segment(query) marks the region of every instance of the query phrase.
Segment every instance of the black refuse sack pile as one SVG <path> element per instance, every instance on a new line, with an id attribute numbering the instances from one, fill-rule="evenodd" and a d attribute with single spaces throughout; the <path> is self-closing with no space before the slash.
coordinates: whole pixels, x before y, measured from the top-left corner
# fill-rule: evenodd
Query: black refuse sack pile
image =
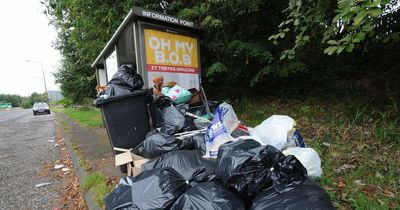
<path id="1" fill-rule="evenodd" d="M 269 145 L 265 146 L 262 146 L 257 142 L 253 140 L 240 140 L 242 141 L 237 141 L 225 143 L 219 148 L 217 162 L 218 160 L 218 166 L 216 172 L 224 186 L 236 193 L 247 200 L 251 200 L 258 192 L 267 187 L 274 187 L 276 191 L 280 192 L 294 188 L 301 184 L 305 179 L 307 174 L 306 170 L 300 162 L 293 156 L 286 156 L 274 147 Z"/>
<path id="2" fill-rule="evenodd" d="M 265 190 L 256 195 L 252 201 L 251 205 L 248 209 L 254 210 L 265 209 L 287 209 L 291 210 L 306 209 L 334 209 L 333 205 L 332 205 L 328 195 L 323 188 L 314 181 L 309 178 L 307 178 L 303 183 L 296 188 L 291 190 L 280 193 L 275 190 L 276 189 L 270 188 Z"/>
<path id="3" fill-rule="evenodd" d="M 219 145 L 216 158 L 205 158 L 206 150 L 205 129 L 198 129 L 192 118 L 186 115 L 188 111 L 187 105 L 174 105 L 170 98 L 161 96 L 153 102 L 161 114 L 160 129 L 148 132 L 145 140 L 132 150 L 134 154 L 150 159 L 140 167 L 142 171 L 138 176 L 122 178 L 116 188 L 105 199 L 106 209 L 110 210 L 123 209 L 191 209 L 195 210 L 212 209 L 219 210 L 240 209 L 334 209 L 327 193 L 317 184 L 307 177 L 307 170 L 295 156 L 291 155 L 285 156 L 280 150 L 270 145 L 263 145 L 252 139 L 233 139 Z M 213 128 L 210 125 L 207 129 Z"/>
<path id="4" fill-rule="evenodd" d="M 306 169 L 293 155 L 286 156 L 274 147 L 269 145 L 263 147 L 256 141 L 250 139 L 228 142 L 220 146 L 217 160 L 209 160 L 202 157 L 204 153 L 199 150 L 180 149 L 173 144 L 172 149 L 142 165 L 142 173 L 135 177 L 126 177 L 121 179 L 120 183 L 112 193 L 106 197 L 106 209 L 216 209 L 220 210 L 239 209 L 334 209 L 327 193 L 316 183 L 308 178 Z"/>
<path id="5" fill-rule="evenodd" d="M 106 197 L 105 201 L 107 209 L 164 209 L 167 207 L 172 205 L 177 198 L 187 190 L 188 185 L 184 178 L 172 168 L 162 168 L 144 172 L 135 177 L 125 177 L 121 179 L 116 189 Z"/>
<path id="6" fill-rule="evenodd" d="M 190 188 L 177 199 L 170 209 L 173 210 L 181 210 L 185 209 L 200 210 L 234 210 L 245 210 L 244 202 L 233 193 L 228 190 L 217 182 L 204 182 L 196 185 Z"/>
<path id="7" fill-rule="evenodd" d="M 159 168 L 171 167 L 175 169 L 179 173 L 187 180 L 198 179 L 200 176 L 200 179 L 205 178 L 214 174 L 215 168 L 215 162 L 202 158 L 203 154 L 200 150 L 178 150 L 176 151 L 172 151 L 154 159 L 153 159 L 146 163 L 141 166 L 142 170 L 147 171 L 152 169 Z M 203 169 L 202 173 L 197 173 L 202 169 Z"/>

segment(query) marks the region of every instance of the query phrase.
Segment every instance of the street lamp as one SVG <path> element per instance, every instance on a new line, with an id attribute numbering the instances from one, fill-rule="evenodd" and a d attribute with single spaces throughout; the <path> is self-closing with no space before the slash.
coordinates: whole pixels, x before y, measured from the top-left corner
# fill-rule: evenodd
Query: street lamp
<path id="1" fill-rule="evenodd" d="M 44 71 L 43 63 L 38 61 L 30 60 L 25 60 L 25 62 L 27 62 L 36 63 L 41 65 L 43 77 L 45 90 L 47 102 L 48 102 L 48 94 L 46 82 Z"/>

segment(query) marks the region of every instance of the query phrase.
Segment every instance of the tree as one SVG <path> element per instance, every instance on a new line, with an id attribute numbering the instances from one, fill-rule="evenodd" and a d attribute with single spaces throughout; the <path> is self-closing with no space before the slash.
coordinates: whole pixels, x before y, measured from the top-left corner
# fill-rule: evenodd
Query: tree
<path id="1" fill-rule="evenodd" d="M 288 49 L 284 49 L 281 55 L 281 59 L 289 58 L 290 59 L 294 58 L 295 52 L 300 50 L 313 39 L 320 42 L 325 47 L 324 53 L 330 55 L 345 52 L 352 52 L 356 46 L 360 45 L 368 40 L 378 42 L 387 42 L 392 41 L 397 43 L 400 39 L 400 32 L 392 29 L 397 26 L 394 16 L 398 17 L 397 11 L 400 6 L 400 2 L 393 0 L 340 0 L 336 1 L 326 0 L 306 0 L 290 0 L 288 6 L 284 11 L 286 18 L 278 27 L 279 31 L 278 33 L 269 37 L 276 45 L 280 39 L 290 39 L 294 40 L 294 46 Z"/>
<path id="2" fill-rule="evenodd" d="M 0 102 L 4 101 L 5 102 L 11 103 L 13 107 L 17 107 L 21 106 L 21 101 L 23 97 L 19 96 L 20 95 L 10 94 L 0 94 Z"/>
<path id="3" fill-rule="evenodd" d="M 400 89 L 397 82 L 400 77 L 396 70 L 398 66 L 395 61 L 400 49 L 396 43 L 399 39 L 399 3 L 386 0 L 274 0 L 270 1 L 258 0 L 202 0 L 198 1 L 176 0 L 149 1 L 139 0 L 114 1 L 108 0 L 102 1 L 45 0 L 46 12 L 58 32 L 58 41 L 54 44 L 63 56 L 62 64 L 56 75 L 56 81 L 61 84 L 62 94 L 77 103 L 87 97 L 94 97 L 96 84 L 94 72 L 90 65 L 118 27 L 127 13 L 133 6 L 137 6 L 173 15 L 200 23 L 205 29 L 201 39 L 201 58 L 203 82 L 210 94 L 232 92 L 238 97 L 242 95 L 280 94 L 285 91 L 293 95 L 308 94 L 316 91 L 325 93 L 339 90 L 340 94 L 344 93 L 340 87 L 345 86 L 350 94 L 360 87 L 368 89 L 368 94 L 374 89 L 387 90 L 388 93 Z"/>
<path id="4" fill-rule="evenodd" d="M 63 95 L 79 102 L 85 97 L 93 97 L 95 83 L 94 70 L 89 66 L 116 29 L 132 6 L 138 6 L 162 12 L 199 22 L 205 27 L 207 31 L 202 44 L 203 59 L 209 81 L 221 83 L 229 82 L 247 86 L 256 82 L 261 74 L 267 74 L 281 68 L 271 67 L 273 56 L 268 46 L 270 45 L 265 38 L 266 34 L 272 34 L 274 29 L 266 27 L 262 24 L 274 25 L 281 19 L 272 17 L 280 17 L 279 12 L 286 5 L 277 1 L 267 2 L 259 0 L 247 1 L 243 0 L 227 1 L 184 1 L 180 0 L 168 1 L 101 1 L 45 0 L 46 13 L 50 18 L 52 24 L 56 26 L 59 39 L 55 46 L 61 51 L 63 58 L 62 66 L 55 75 L 57 82 L 61 84 Z M 264 15 L 265 11 L 272 14 L 268 16 Z M 259 71 L 263 72 L 258 75 Z"/>
<path id="5" fill-rule="evenodd" d="M 217 86 L 220 92 L 231 91 L 238 91 L 238 94 L 245 91 L 249 92 L 246 88 L 255 86 L 260 81 L 262 77 L 267 75 L 273 77 L 287 77 L 290 73 L 305 71 L 305 66 L 300 62 L 296 60 L 288 62 L 284 64 L 276 60 L 276 51 L 278 50 L 275 46 L 268 42 L 266 38 L 276 32 L 275 28 L 271 27 L 280 23 L 284 17 L 281 12 L 287 4 L 287 1 L 237 0 L 221 0 L 219 1 L 208 1 L 192 2 L 185 4 L 184 1 L 173 1 L 167 8 L 167 12 L 171 14 L 175 14 L 180 17 L 198 22 L 204 27 L 206 31 L 201 42 L 202 58 L 202 63 L 206 70 L 208 86 Z"/>
<path id="6" fill-rule="evenodd" d="M 45 102 L 47 98 L 47 96 L 44 92 L 44 94 L 40 94 L 35 92 L 33 92 L 30 97 L 30 102 L 32 106 L 34 104 L 32 103 L 39 102 Z"/>

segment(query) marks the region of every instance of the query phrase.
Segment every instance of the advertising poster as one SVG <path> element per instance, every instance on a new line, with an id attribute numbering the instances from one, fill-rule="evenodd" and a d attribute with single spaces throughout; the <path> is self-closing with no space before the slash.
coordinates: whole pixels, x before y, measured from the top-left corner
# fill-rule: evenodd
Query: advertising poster
<path id="1" fill-rule="evenodd" d="M 153 87 L 154 81 L 158 78 L 162 78 L 164 83 L 175 82 L 180 86 L 187 89 L 194 88 L 199 89 L 198 49 L 197 38 L 189 36 L 175 34 L 152 29 L 144 29 L 145 44 L 146 66 L 149 87 Z"/>

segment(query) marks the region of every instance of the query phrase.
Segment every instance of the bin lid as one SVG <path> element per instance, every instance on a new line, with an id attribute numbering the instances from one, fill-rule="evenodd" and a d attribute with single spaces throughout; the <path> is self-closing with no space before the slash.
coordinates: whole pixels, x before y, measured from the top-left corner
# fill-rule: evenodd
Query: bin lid
<path id="1" fill-rule="evenodd" d="M 132 93 L 127 94 L 123 95 L 121 95 L 111 96 L 106 99 L 104 98 L 99 98 L 94 101 L 94 104 L 98 106 L 109 103 L 115 101 L 121 100 L 123 99 L 147 94 L 150 91 L 147 89 L 143 90 L 137 90 Z"/>

